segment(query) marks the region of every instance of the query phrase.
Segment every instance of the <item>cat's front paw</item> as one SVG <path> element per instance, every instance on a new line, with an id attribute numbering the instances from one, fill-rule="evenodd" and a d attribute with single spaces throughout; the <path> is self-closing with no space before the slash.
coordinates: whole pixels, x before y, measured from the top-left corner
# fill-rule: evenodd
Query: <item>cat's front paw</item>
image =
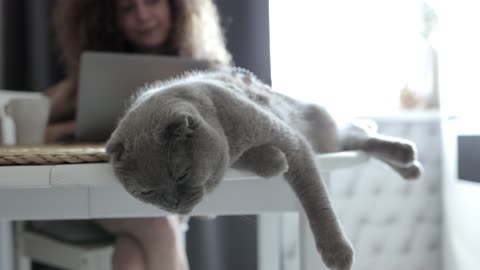
<path id="1" fill-rule="evenodd" d="M 282 174 L 288 171 L 288 163 L 287 161 L 284 153 L 277 149 L 274 152 L 273 150 L 269 159 L 268 162 L 264 162 L 264 166 L 260 167 L 257 171 L 258 175 L 265 178 L 269 178 L 277 176 Z"/>
<path id="2" fill-rule="evenodd" d="M 348 241 L 342 241 L 330 245 L 326 248 L 320 251 L 323 260 L 329 269 L 334 270 L 351 270 L 354 259 L 354 251 L 352 247 Z"/>
<path id="3" fill-rule="evenodd" d="M 288 171 L 289 166 L 285 155 L 280 149 L 272 145 L 264 145 L 252 148 L 244 152 L 242 156 L 231 166 L 239 169 L 245 169 L 255 173 L 259 176 L 266 178 L 274 177 L 282 174 Z"/>

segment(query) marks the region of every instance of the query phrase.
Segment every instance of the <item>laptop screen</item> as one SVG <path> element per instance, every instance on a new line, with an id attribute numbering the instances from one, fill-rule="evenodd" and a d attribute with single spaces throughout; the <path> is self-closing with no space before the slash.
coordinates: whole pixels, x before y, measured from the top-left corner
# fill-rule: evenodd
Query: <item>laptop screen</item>
<path id="1" fill-rule="evenodd" d="M 96 52 L 87 52 L 82 55 L 79 77 L 75 141 L 88 142 L 99 142 L 106 141 L 115 127 L 119 119 L 125 110 L 132 95 L 138 88 L 150 83 L 160 80 L 166 80 L 182 74 L 187 71 L 196 70 L 203 70 L 208 68 L 208 62 L 181 57 L 167 56 L 127 54 Z"/>

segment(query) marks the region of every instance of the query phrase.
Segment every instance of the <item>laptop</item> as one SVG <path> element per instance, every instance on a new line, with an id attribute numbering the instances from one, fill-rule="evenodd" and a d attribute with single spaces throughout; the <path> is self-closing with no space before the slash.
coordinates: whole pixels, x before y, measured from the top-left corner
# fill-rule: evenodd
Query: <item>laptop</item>
<path id="1" fill-rule="evenodd" d="M 126 109 L 131 96 L 140 86 L 160 80 L 166 80 L 191 70 L 203 70 L 208 68 L 208 61 L 172 56 L 164 56 L 98 52 L 86 52 L 82 54 L 80 68 L 78 91 L 76 128 L 74 141 L 89 142 L 99 142 L 106 141 L 114 129 L 120 117 Z"/>

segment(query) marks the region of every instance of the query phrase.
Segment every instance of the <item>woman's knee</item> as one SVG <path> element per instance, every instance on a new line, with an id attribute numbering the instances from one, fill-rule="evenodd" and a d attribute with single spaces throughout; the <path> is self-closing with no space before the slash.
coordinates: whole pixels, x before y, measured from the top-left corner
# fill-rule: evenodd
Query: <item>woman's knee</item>
<path id="1" fill-rule="evenodd" d="M 146 266 L 145 257 L 141 248 L 138 243 L 129 236 L 122 235 L 117 237 L 112 258 L 112 266 L 113 270 L 146 270 Z"/>
<path id="2" fill-rule="evenodd" d="M 151 234 L 166 233 L 175 232 L 179 226 L 178 217 L 174 216 L 170 216 L 168 217 L 138 218 L 107 219 L 97 220 L 97 223 L 107 230 L 113 233 L 120 234 L 127 234 L 131 235 L 144 234 Z"/>
<path id="3" fill-rule="evenodd" d="M 177 235 L 179 231 L 179 223 L 177 217 L 157 217 L 153 218 L 138 218 L 130 220 L 125 232 L 138 240 L 142 242 L 147 241 L 149 242 L 157 240 L 162 242 L 169 241 L 176 241 Z"/>

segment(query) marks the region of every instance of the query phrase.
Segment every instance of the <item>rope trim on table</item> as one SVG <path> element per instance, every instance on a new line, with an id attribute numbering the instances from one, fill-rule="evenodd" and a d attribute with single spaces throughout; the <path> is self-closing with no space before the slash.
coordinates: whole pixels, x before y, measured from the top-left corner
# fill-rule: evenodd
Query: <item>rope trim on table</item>
<path id="1" fill-rule="evenodd" d="M 109 160 L 109 156 L 105 151 L 104 145 L 45 145 L 23 146 L 0 146 L 0 165 L 44 165 L 67 164 L 89 163 L 98 162 L 106 162 Z"/>

